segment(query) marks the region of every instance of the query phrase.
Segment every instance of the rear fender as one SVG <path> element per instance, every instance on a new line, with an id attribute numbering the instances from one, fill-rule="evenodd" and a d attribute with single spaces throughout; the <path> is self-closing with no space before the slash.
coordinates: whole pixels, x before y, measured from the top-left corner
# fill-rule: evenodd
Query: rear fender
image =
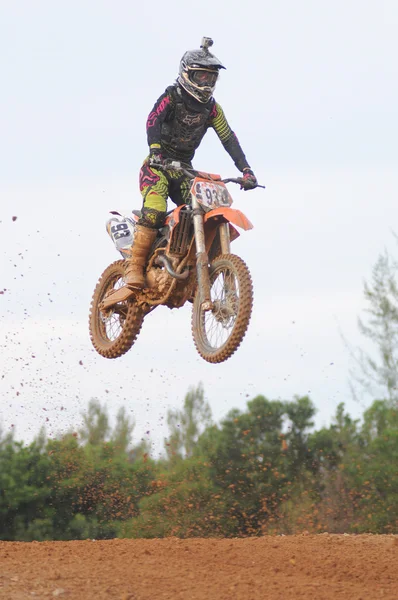
<path id="1" fill-rule="evenodd" d="M 124 218 L 127 216 L 129 218 L 136 222 L 138 222 L 141 216 L 141 212 L 140 210 L 136 210 L 130 211 L 126 210 L 121 212 L 114 210 L 108 212 L 110 212 L 110 214 L 120 216 Z"/>
<path id="2" fill-rule="evenodd" d="M 131 248 L 133 243 L 135 227 L 140 217 L 140 211 L 127 211 L 121 212 L 114 210 L 109 212 L 112 216 L 106 223 L 106 229 L 116 248 L 124 258 L 128 258 L 131 254 Z"/>

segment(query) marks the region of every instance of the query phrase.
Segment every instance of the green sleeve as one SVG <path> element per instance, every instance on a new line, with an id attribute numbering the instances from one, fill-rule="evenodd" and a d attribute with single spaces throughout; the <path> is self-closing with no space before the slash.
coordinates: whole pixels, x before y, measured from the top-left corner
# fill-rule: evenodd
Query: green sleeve
<path id="1" fill-rule="evenodd" d="M 232 130 L 226 118 L 223 110 L 219 104 L 216 101 L 210 115 L 210 126 L 213 127 L 222 144 L 233 160 L 237 168 L 242 172 L 246 168 L 250 168 L 244 153 L 241 147 L 236 135 Z"/>

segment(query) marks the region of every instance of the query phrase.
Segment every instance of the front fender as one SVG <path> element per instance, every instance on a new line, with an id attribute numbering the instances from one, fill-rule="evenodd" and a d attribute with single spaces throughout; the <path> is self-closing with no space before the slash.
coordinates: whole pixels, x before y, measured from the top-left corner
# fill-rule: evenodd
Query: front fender
<path id="1" fill-rule="evenodd" d="M 253 226 L 249 219 L 239 210 L 227 207 L 220 207 L 205 213 L 204 220 L 205 223 L 211 219 L 217 217 L 221 216 L 227 221 L 245 230 L 249 230 L 253 228 Z"/>

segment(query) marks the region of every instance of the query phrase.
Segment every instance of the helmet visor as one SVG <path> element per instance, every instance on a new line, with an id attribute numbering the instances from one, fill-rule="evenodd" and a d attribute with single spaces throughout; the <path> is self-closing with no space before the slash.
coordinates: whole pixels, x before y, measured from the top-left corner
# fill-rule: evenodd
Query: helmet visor
<path id="1" fill-rule="evenodd" d="M 214 87 L 218 78 L 218 71 L 213 70 L 199 69 L 195 69 L 191 71 L 190 76 L 191 81 L 200 87 Z"/>

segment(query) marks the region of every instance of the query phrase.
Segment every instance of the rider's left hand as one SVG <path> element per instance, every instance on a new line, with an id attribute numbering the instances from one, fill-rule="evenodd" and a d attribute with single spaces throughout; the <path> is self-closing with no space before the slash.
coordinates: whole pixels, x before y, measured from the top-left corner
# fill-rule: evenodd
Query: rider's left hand
<path id="1" fill-rule="evenodd" d="M 256 188 L 258 184 L 258 182 L 256 176 L 255 176 L 253 171 L 249 168 L 245 168 L 243 171 L 243 179 L 241 187 L 241 189 L 244 189 L 245 191 Z"/>

